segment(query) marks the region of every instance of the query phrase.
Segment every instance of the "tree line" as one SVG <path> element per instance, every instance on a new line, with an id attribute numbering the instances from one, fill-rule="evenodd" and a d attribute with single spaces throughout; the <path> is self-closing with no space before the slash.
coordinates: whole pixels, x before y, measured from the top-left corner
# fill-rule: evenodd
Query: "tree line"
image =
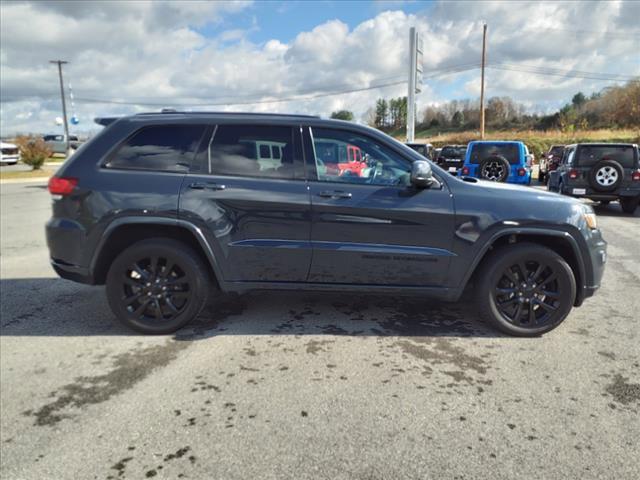
<path id="1" fill-rule="evenodd" d="M 584 93 L 579 92 L 574 95 L 572 100 L 553 114 L 545 115 L 527 113 L 527 108 L 522 104 L 506 96 L 489 98 L 485 106 L 485 121 L 487 128 L 497 130 L 508 129 L 559 130 L 566 132 L 594 128 L 619 128 L 640 127 L 640 80 L 633 80 L 621 86 L 608 87 L 587 97 Z M 416 126 L 418 130 L 478 130 L 480 122 L 480 107 L 478 99 L 465 99 L 446 102 L 439 105 L 428 106 L 416 115 Z M 389 131 L 404 127 L 407 119 L 407 96 L 388 99 L 382 98 L 377 100 L 375 106 L 368 109 L 363 116 L 363 122 L 379 129 Z M 354 114 L 346 109 L 332 113 L 331 118 L 354 120 Z"/>

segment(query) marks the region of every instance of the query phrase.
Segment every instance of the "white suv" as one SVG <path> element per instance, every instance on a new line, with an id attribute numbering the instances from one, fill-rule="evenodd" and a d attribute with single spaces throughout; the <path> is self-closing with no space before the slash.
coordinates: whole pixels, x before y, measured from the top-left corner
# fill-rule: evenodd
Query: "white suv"
<path id="1" fill-rule="evenodd" d="M 0 164 L 14 165 L 18 162 L 20 158 L 20 154 L 18 146 L 10 143 L 0 142 Z"/>

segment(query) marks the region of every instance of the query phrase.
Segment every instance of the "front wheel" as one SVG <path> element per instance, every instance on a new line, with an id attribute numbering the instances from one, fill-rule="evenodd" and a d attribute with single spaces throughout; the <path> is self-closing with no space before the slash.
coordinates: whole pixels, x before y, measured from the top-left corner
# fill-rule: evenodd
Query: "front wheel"
<path id="1" fill-rule="evenodd" d="M 190 247 L 181 242 L 169 239 L 154 239 L 140 241 L 125 249 L 113 262 L 107 275 L 106 288 L 108 302 L 115 316 L 123 323 L 132 329 L 145 334 L 163 334 L 172 333 L 196 317 L 202 310 L 205 305 L 212 287 L 208 270 L 203 261 Z"/>
<path id="2" fill-rule="evenodd" d="M 561 256 L 548 248 L 529 243 L 521 243 L 507 246 L 495 251 L 483 263 L 483 267 L 479 273 L 478 304 L 481 317 L 498 329 L 510 335 L 528 337 L 541 335 L 557 327 L 567 316 L 571 310 L 576 294 L 576 282 L 571 268 Z"/>

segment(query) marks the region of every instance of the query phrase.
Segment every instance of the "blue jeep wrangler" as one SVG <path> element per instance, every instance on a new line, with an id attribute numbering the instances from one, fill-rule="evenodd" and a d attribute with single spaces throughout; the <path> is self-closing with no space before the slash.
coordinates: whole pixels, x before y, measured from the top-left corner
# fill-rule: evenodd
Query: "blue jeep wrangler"
<path id="1" fill-rule="evenodd" d="M 529 153 L 525 143 L 517 141 L 473 141 L 468 144 L 463 167 L 459 172 L 459 176 L 469 176 L 491 181 L 529 185 L 531 182 L 531 166 L 533 157 Z"/>

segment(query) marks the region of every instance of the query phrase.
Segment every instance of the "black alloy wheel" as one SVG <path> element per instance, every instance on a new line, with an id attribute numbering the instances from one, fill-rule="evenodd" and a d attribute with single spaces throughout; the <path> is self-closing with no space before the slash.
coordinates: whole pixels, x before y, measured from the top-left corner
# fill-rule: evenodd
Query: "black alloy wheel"
<path id="1" fill-rule="evenodd" d="M 117 257 L 110 268 L 107 278 L 107 295 L 111 308 L 120 321 L 135 330 L 145 333 L 160 334 L 173 332 L 197 316 L 205 305 L 211 285 L 206 267 L 196 253 L 183 243 L 167 239 L 141 241 L 128 248 Z"/>
<path id="2" fill-rule="evenodd" d="M 533 261 L 522 261 L 504 268 L 494 288 L 494 298 L 498 311 L 511 323 L 518 326 L 541 326 L 549 323 L 552 317 L 552 313 L 557 311 L 561 293 L 558 284 L 557 273 L 549 266 L 544 263 Z"/>
<path id="3" fill-rule="evenodd" d="M 503 332 L 519 336 L 536 336 L 551 330 L 559 325 L 566 317 L 572 308 L 576 292 L 576 283 L 572 270 L 565 260 L 552 250 L 535 244 L 522 243 L 505 247 L 493 253 L 484 264 L 480 274 L 479 293 L 480 310 L 483 317 Z"/>
<path id="4" fill-rule="evenodd" d="M 127 269 L 123 275 L 122 281 L 124 300 L 128 313 L 138 319 L 163 321 L 170 320 L 178 315 L 184 310 L 192 295 L 188 279 L 183 271 L 170 259 L 163 257 L 150 257 L 137 260 Z"/>
<path id="5" fill-rule="evenodd" d="M 507 159 L 500 155 L 494 155 L 481 161 L 479 166 L 480 172 L 480 178 L 491 181 L 500 182 L 506 182 L 510 172 L 510 165 Z"/>

